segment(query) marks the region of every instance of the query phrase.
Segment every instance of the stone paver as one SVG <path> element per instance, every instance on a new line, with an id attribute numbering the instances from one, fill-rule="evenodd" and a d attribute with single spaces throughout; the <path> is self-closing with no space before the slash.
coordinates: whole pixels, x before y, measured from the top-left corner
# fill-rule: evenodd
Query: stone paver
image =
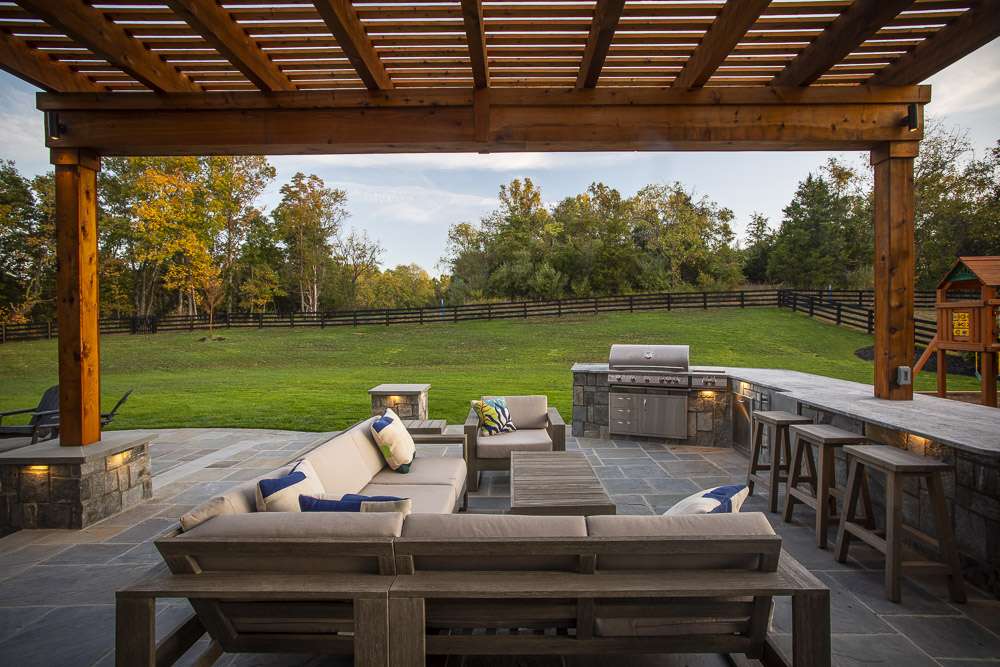
<path id="1" fill-rule="evenodd" d="M 299 452 L 327 438 L 329 434 L 233 429 L 166 429 L 159 432 L 150 450 L 154 475 L 154 497 L 150 502 L 81 531 L 25 530 L 0 539 L 0 665 L 20 665 L 101 667 L 113 665 L 114 592 L 161 561 L 152 540 L 195 504 L 291 459 Z M 881 561 L 862 547 L 854 549 L 847 564 L 836 563 L 830 552 L 815 548 L 810 510 L 800 509 L 792 524 L 784 524 L 778 515 L 768 515 L 788 551 L 830 586 L 834 664 L 840 666 L 904 664 L 908 667 L 981 665 L 1000 665 L 1000 602 L 972 589 L 967 605 L 950 604 L 945 587 L 936 579 L 905 578 L 902 604 L 889 603 L 883 596 Z M 584 452 L 623 514 L 659 514 L 690 493 L 720 484 L 744 483 L 746 460 L 734 450 L 567 437 L 567 448 Z M 484 472 L 479 491 L 469 496 L 469 512 L 495 513 L 509 510 L 510 479 L 506 472 Z M 332 657 L 226 655 L 217 665 L 320 666 L 349 665 L 351 661 Z M 675 658 L 639 657 L 627 663 L 641 667 L 713 667 L 727 663 L 715 656 Z M 185 601 L 160 601 L 156 626 L 161 636 L 190 613 Z M 779 598 L 775 605 L 772 628 L 780 644 L 790 648 L 790 605 Z M 461 456 L 460 446 L 420 445 L 419 456 Z M 531 658 L 516 662 L 527 667 L 556 667 L 558 658 Z M 765 511 L 763 493 L 750 497 L 743 511 Z M 580 667 L 608 664 L 600 659 L 571 659 L 565 664 Z M 467 667 L 495 667 L 496 661 L 469 658 Z"/>

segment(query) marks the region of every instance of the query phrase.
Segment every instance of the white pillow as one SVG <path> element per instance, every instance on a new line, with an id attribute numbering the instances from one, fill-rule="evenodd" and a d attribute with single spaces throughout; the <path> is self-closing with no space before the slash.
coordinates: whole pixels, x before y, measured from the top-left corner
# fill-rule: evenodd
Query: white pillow
<path id="1" fill-rule="evenodd" d="M 262 479 L 257 482 L 256 489 L 256 498 L 257 512 L 300 512 L 299 495 L 321 496 L 325 491 L 314 469 L 308 461 L 302 459 L 292 467 L 287 474 L 271 479 Z"/>
<path id="2" fill-rule="evenodd" d="M 396 413 L 388 407 L 381 416 L 373 421 L 370 428 L 373 437 L 381 454 L 391 469 L 403 473 L 407 473 L 415 455 L 415 445 L 413 439 Z"/>
<path id="3" fill-rule="evenodd" d="M 717 513 L 738 513 L 749 494 L 749 488 L 745 485 L 725 485 L 698 492 L 680 501 L 665 512 L 663 516 Z"/>

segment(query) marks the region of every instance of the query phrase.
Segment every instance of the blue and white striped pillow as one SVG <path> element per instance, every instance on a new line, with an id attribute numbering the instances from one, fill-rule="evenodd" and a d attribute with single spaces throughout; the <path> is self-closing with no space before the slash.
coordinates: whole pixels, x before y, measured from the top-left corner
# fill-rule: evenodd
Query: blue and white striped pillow
<path id="1" fill-rule="evenodd" d="M 716 513 L 738 513 L 749 494 L 749 488 L 745 485 L 724 485 L 698 492 L 680 501 L 665 512 L 663 516 Z"/>

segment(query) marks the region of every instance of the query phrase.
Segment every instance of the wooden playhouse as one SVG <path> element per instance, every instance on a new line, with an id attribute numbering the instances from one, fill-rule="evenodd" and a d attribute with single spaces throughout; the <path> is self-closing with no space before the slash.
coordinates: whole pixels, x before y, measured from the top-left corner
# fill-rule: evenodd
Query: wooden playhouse
<path id="1" fill-rule="evenodd" d="M 943 397 L 947 395 L 947 351 L 976 353 L 982 386 L 981 401 L 984 405 L 997 406 L 998 353 L 1000 345 L 1000 256 L 981 257 L 960 257 L 938 285 L 936 298 L 937 332 L 914 368 L 914 374 L 919 373 L 934 352 L 937 356 L 937 393 Z"/>

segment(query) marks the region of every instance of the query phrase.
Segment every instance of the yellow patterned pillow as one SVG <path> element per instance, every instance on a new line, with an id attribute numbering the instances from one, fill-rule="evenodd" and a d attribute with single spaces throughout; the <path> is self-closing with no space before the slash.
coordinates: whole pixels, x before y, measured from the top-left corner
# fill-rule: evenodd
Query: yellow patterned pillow
<path id="1" fill-rule="evenodd" d="M 516 427 L 511 420 L 509 411 L 505 398 L 492 398 L 472 402 L 479 419 L 481 435 L 486 436 L 516 431 Z"/>

